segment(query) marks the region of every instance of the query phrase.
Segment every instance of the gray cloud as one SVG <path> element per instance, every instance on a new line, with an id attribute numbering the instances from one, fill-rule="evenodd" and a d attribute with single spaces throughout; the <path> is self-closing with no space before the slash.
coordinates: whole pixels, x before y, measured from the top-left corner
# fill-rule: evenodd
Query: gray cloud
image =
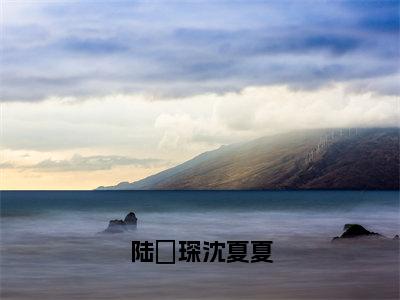
<path id="1" fill-rule="evenodd" d="M 27 166 L 18 166 L 10 162 L 7 162 L 0 164 L 0 168 L 9 169 L 31 170 L 45 172 L 58 172 L 81 171 L 91 171 L 108 170 L 118 166 L 133 166 L 143 168 L 149 168 L 169 165 L 169 163 L 164 160 L 151 158 L 141 159 L 115 155 L 105 156 L 98 155 L 96 156 L 83 156 L 76 154 L 71 158 L 64 160 L 59 160 L 47 159 L 33 165 Z"/>
<path id="2" fill-rule="evenodd" d="M 132 166 L 146 168 L 158 166 L 167 164 L 164 160 L 150 158 L 144 159 L 130 158 L 128 157 L 112 155 L 108 156 L 81 156 L 77 154 L 68 160 L 55 160 L 49 159 L 42 161 L 35 165 L 30 168 L 32 169 L 42 171 L 62 172 L 69 171 L 86 171 L 109 170 L 114 167 L 119 166 Z"/>
<path id="3" fill-rule="evenodd" d="M 17 167 L 14 163 L 10 162 L 2 162 L 4 163 L 0 163 L 0 169 L 13 169 Z"/>
<path id="4" fill-rule="evenodd" d="M 67 3 L 47 2 L 20 10 L 20 15 L 7 17 L 4 27 L 3 60 L 1 74 L 3 86 L 1 101 L 38 101 L 52 96 L 71 97 L 99 96 L 116 93 L 148 93 L 166 97 L 183 97 L 200 93 L 236 91 L 250 85 L 286 84 L 296 88 L 316 88 L 333 82 L 366 79 L 378 83 L 368 85 L 371 91 L 383 94 L 393 94 L 393 89 L 379 84 L 381 77 L 393 76 L 398 73 L 399 45 L 399 5 L 397 1 L 352 1 L 320 2 L 304 0 L 300 2 L 273 1 L 263 2 L 238 1 L 155 3 L 121 1 L 109 3 Z M 25 22 L 25 14 L 30 16 Z"/>

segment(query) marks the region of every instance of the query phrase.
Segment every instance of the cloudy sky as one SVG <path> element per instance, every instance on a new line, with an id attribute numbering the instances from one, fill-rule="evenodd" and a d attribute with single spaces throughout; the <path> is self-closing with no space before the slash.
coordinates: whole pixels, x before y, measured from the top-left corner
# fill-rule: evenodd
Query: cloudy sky
<path id="1" fill-rule="evenodd" d="M 133 181 L 180 163 L 202 152 L 230 143 L 302 128 L 357 126 L 399 126 L 399 1 L 391 1 L 159 1 L 17 1 L 3 0 L 1 4 L 1 162 L 1 189 L 89 189 L 122 181 Z"/>

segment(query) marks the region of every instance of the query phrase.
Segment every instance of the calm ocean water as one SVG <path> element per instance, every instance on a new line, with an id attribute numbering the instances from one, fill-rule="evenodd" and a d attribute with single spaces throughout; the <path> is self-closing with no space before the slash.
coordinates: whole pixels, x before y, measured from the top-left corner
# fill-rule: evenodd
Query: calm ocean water
<path id="1" fill-rule="evenodd" d="M 341 234 L 344 223 L 358 223 L 373 231 L 392 237 L 400 231 L 399 192 L 317 191 L 308 192 L 288 191 L 134 191 L 13 192 L 1 192 L 1 299 L 10 299 L 233 299 L 397 299 L 399 295 L 399 270 L 398 243 L 390 242 L 347 245 L 335 245 L 330 242 L 333 237 Z M 273 240 L 272 252 L 273 264 L 178 263 L 174 265 L 131 263 L 130 240 L 155 240 L 158 239 L 214 241 L 241 240 Z M 137 230 L 121 234 L 110 235 L 98 234 L 107 227 L 109 219 L 122 218 L 130 211 L 136 212 L 139 221 Z"/>

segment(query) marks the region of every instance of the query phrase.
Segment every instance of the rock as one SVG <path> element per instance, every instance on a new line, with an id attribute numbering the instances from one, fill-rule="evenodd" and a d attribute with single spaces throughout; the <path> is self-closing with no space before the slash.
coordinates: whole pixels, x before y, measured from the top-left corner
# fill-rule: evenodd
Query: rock
<path id="1" fill-rule="evenodd" d="M 111 220 L 110 219 L 109 224 L 107 229 L 102 232 L 106 233 L 122 233 L 129 230 L 135 229 L 137 225 L 137 220 L 136 216 L 134 212 L 130 212 L 125 218 L 124 220 L 118 219 Z"/>
<path id="2" fill-rule="evenodd" d="M 395 235 L 393 238 L 393 240 L 399 240 L 399 235 Z"/>
<path id="3" fill-rule="evenodd" d="M 344 228 L 345 232 L 339 237 L 335 237 L 332 241 L 336 241 L 341 239 L 356 238 L 370 237 L 379 238 L 385 238 L 384 236 L 378 233 L 373 232 L 369 231 L 362 226 L 358 224 L 345 224 Z"/>
<path id="4" fill-rule="evenodd" d="M 124 222 L 128 225 L 137 225 L 137 220 L 136 216 L 134 212 L 131 212 L 125 217 Z"/>
<path id="5" fill-rule="evenodd" d="M 127 230 L 125 222 L 122 220 L 116 219 L 114 220 L 110 220 L 109 223 L 108 228 L 103 232 L 108 233 L 121 233 Z"/>
<path id="6" fill-rule="evenodd" d="M 352 226 L 355 225 L 359 225 L 357 224 L 345 224 L 343 228 L 343 230 L 347 230 L 348 229 Z"/>
<path id="7" fill-rule="evenodd" d="M 363 236 L 380 236 L 380 234 L 372 232 L 369 231 L 362 226 L 358 224 L 346 224 L 349 225 L 346 230 L 341 236 L 340 238 L 351 238 Z"/>

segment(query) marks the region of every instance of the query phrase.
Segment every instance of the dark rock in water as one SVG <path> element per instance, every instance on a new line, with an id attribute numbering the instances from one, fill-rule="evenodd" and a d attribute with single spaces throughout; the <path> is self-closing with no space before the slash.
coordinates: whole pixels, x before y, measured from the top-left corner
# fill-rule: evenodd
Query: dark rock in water
<path id="1" fill-rule="evenodd" d="M 136 216 L 134 212 L 131 212 L 125 217 L 124 222 L 128 225 L 137 225 L 137 220 Z"/>
<path id="2" fill-rule="evenodd" d="M 125 231 L 126 230 L 125 225 L 126 225 L 124 221 L 122 220 L 114 219 L 116 220 L 110 220 L 108 227 L 104 232 L 109 233 L 121 233 Z"/>
<path id="3" fill-rule="evenodd" d="M 393 240 L 399 240 L 399 235 L 395 235 L 393 238 Z"/>
<path id="4" fill-rule="evenodd" d="M 109 224 L 107 229 L 102 232 L 106 233 L 122 233 L 129 230 L 137 228 L 136 227 L 137 223 L 137 219 L 134 213 L 130 212 L 125 218 L 124 220 L 118 219 L 111 220 L 110 219 Z"/>
<path id="5" fill-rule="evenodd" d="M 337 237 L 333 238 L 333 242 L 334 241 L 341 239 L 355 238 L 370 237 L 381 238 L 385 238 L 384 236 L 378 233 L 373 232 L 369 231 L 362 226 L 358 224 L 345 224 L 344 228 L 345 232 L 339 237 Z"/>
<path id="6" fill-rule="evenodd" d="M 355 225 L 359 225 L 357 224 L 345 224 L 343 230 L 347 230 L 348 229 L 352 226 Z"/>
<path id="7" fill-rule="evenodd" d="M 357 224 L 347 224 L 349 225 L 346 230 L 341 236 L 341 238 L 351 238 L 363 236 L 380 236 L 380 234 L 372 232 L 369 231 L 362 226 Z"/>

